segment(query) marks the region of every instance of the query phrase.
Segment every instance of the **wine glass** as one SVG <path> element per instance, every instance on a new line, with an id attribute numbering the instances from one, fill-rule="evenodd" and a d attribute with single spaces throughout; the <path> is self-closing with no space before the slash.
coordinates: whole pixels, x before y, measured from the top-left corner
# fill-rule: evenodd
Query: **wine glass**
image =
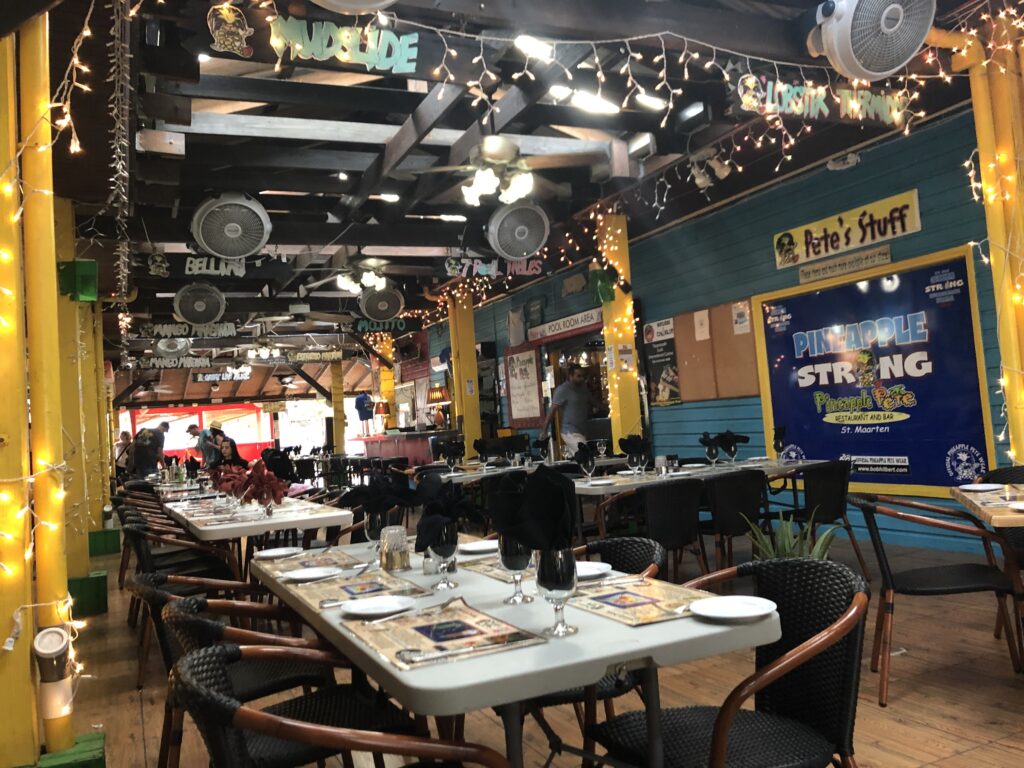
<path id="1" fill-rule="evenodd" d="M 634 475 L 638 474 L 640 469 L 644 462 L 644 458 L 642 454 L 634 453 L 630 453 L 627 457 L 627 466 L 633 471 Z"/>
<path id="2" fill-rule="evenodd" d="M 785 428 L 781 426 L 775 426 L 773 438 L 773 448 L 776 453 L 776 458 L 782 458 L 782 453 L 785 447 Z"/>
<path id="3" fill-rule="evenodd" d="M 540 550 L 537 571 L 537 585 L 539 594 L 543 597 L 555 608 L 555 624 L 542 632 L 549 637 L 563 637 L 577 633 L 578 629 L 565 623 L 564 616 L 564 606 L 574 592 L 576 585 L 576 562 L 571 548 L 556 550 Z"/>
<path id="4" fill-rule="evenodd" d="M 367 538 L 370 542 L 370 549 L 379 549 L 379 541 L 381 532 L 386 524 L 386 513 L 382 510 L 366 511 L 366 521 L 365 530 Z"/>
<path id="5" fill-rule="evenodd" d="M 738 443 L 730 441 L 723 446 L 726 455 L 731 462 L 735 462 L 738 451 Z"/>
<path id="6" fill-rule="evenodd" d="M 445 453 L 445 459 L 446 463 L 449 469 L 449 473 L 453 475 L 458 461 L 458 457 L 453 453 Z"/>
<path id="7" fill-rule="evenodd" d="M 515 466 L 516 452 L 514 448 L 510 448 L 505 451 L 505 456 L 510 466 Z"/>
<path id="8" fill-rule="evenodd" d="M 597 440 L 596 443 L 596 447 L 600 458 L 604 458 L 607 449 L 607 445 L 605 440 Z"/>
<path id="9" fill-rule="evenodd" d="M 596 459 L 593 454 L 588 451 L 583 455 L 578 463 L 581 469 L 587 477 L 587 483 L 589 484 L 591 480 L 591 477 L 596 468 Z"/>
<path id="10" fill-rule="evenodd" d="M 499 535 L 498 539 L 501 565 L 508 571 L 512 573 L 514 588 L 514 594 L 503 601 L 505 604 L 516 605 L 533 602 L 533 597 L 526 595 L 522 592 L 522 583 L 523 573 L 529 566 L 532 556 L 532 551 L 517 540 L 505 535 Z"/>
<path id="11" fill-rule="evenodd" d="M 439 571 L 442 575 L 442 579 L 431 587 L 435 591 L 443 591 L 457 588 L 458 584 L 450 580 L 449 571 L 451 564 L 454 561 L 458 543 L 458 530 L 457 519 L 448 519 L 442 526 L 438 532 L 434 542 L 428 549 L 431 557 L 439 562 Z"/>
<path id="12" fill-rule="evenodd" d="M 719 446 L 713 442 L 706 445 L 706 456 L 714 467 L 716 463 L 719 455 Z"/>

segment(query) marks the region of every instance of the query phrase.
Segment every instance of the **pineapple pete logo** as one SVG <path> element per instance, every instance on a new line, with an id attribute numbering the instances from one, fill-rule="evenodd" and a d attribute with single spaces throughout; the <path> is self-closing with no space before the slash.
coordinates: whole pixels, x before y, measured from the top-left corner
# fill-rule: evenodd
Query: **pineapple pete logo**
<path id="1" fill-rule="evenodd" d="M 220 4 L 210 8 L 207 17 L 207 23 L 213 42 L 210 46 L 212 50 L 228 53 L 247 59 L 253 55 L 253 47 L 247 44 L 247 38 L 254 34 L 254 29 L 249 26 L 245 16 L 242 11 L 228 4 Z"/>
<path id="2" fill-rule="evenodd" d="M 957 483 L 971 483 L 987 471 L 987 465 L 983 454 L 973 446 L 965 443 L 958 443 L 947 451 L 945 463 L 946 472 Z"/>

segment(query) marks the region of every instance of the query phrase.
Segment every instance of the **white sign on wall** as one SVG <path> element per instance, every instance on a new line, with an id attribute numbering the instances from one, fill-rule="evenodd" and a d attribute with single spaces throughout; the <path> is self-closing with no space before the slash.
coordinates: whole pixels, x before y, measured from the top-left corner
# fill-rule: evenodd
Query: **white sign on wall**
<path id="1" fill-rule="evenodd" d="M 530 341 L 570 335 L 593 326 L 599 327 L 603 322 L 603 315 L 602 308 L 596 307 L 576 314 L 546 323 L 529 329 L 528 336 Z"/>

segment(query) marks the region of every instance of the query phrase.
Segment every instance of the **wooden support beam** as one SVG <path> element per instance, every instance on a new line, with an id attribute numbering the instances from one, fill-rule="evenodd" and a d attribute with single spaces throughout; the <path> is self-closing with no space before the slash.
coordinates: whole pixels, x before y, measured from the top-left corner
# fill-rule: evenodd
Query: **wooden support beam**
<path id="1" fill-rule="evenodd" d="M 300 400 L 313 399 L 319 395 L 313 393 L 308 394 L 286 395 L 281 394 L 273 395 L 259 395 L 238 397 L 212 398 L 207 397 L 189 401 L 179 400 L 148 400 L 136 401 L 120 406 L 128 410 L 132 410 L 144 408 L 169 407 L 176 407 L 237 404 L 244 403 L 275 402 L 283 400 Z"/>
<path id="2" fill-rule="evenodd" d="M 114 408 L 126 407 L 131 401 L 132 394 L 147 383 L 145 379 L 136 379 L 114 396 L 113 401 Z"/>
<path id="3" fill-rule="evenodd" d="M 252 141 L 230 146 L 219 144 L 206 144 L 199 141 L 189 141 L 185 158 L 186 166 L 197 166 L 210 169 L 228 167 L 251 168 L 276 168 L 318 170 L 329 172 L 363 173 L 369 169 L 377 156 L 375 152 L 346 151 L 317 148 L 299 148 L 290 144 Z M 396 169 L 402 171 L 420 170 L 436 163 L 436 158 L 431 155 L 416 154 L 407 156 Z"/>
<path id="4" fill-rule="evenodd" d="M 328 403 L 332 403 L 332 396 L 330 391 L 324 387 L 313 377 L 308 374 L 302 365 L 290 365 L 291 370 L 301 378 L 315 391 L 326 399 Z"/>
<path id="5" fill-rule="evenodd" d="M 62 0 L 7 0 L 0 8 L 0 37 L 4 37 L 14 32 L 26 22 L 40 14 L 46 13 L 61 4 Z"/>

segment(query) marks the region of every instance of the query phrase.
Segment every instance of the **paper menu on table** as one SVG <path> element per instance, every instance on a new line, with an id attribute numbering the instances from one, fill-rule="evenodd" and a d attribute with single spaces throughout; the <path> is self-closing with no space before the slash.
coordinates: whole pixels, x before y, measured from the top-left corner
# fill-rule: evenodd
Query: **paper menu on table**
<path id="1" fill-rule="evenodd" d="M 638 626 L 672 620 L 690 616 L 688 611 L 675 612 L 696 600 L 714 596 L 713 594 L 653 579 L 648 579 L 641 583 L 580 585 L 575 596 L 568 602 L 572 606 L 630 626 Z"/>

